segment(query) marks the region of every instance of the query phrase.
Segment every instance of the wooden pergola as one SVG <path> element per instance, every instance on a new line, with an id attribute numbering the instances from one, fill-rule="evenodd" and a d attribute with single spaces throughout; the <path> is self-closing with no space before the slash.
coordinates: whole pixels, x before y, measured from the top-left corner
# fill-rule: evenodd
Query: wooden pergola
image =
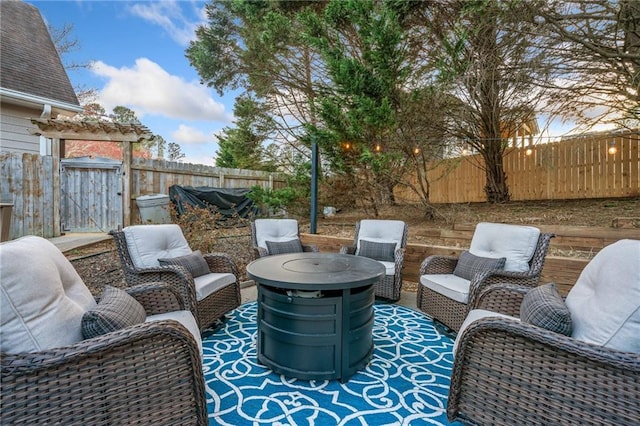
<path id="1" fill-rule="evenodd" d="M 121 142 L 123 147 L 123 226 L 131 225 L 131 196 L 132 180 L 131 166 L 133 155 L 132 144 L 151 140 L 153 135 L 147 127 L 139 124 L 127 123 L 127 124 L 105 121 L 34 118 L 30 121 L 37 127 L 29 131 L 35 135 L 52 139 L 52 155 L 59 160 L 65 157 L 65 140 L 78 140 L 112 142 Z"/>

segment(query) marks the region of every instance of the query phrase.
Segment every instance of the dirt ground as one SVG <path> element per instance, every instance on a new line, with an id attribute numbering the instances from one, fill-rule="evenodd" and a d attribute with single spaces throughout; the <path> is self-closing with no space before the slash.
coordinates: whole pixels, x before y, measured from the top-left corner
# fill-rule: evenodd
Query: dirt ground
<path id="1" fill-rule="evenodd" d="M 621 199 L 576 200 L 555 201 L 515 202 L 498 205 L 478 203 L 447 205 L 437 205 L 437 220 L 427 220 L 419 207 L 403 206 L 385 209 L 379 218 L 404 220 L 409 226 L 409 242 L 428 244 L 433 242 L 427 238 L 418 236 L 422 229 L 443 227 L 450 228 L 456 223 L 476 223 L 482 221 L 535 225 L 557 225 L 603 227 L 610 227 L 615 218 L 640 218 L 640 197 Z M 104 285 L 124 286 L 124 280 L 118 257 L 112 242 L 108 241 L 65 254 L 94 294 L 100 294 Z M 223 230 L 217 251 L 229 253 L 238 265 L 244 281 L 244 267 L 251 259 L 250 227 L 246 226 Z M 332 218 L 318 217 L 317 230 L 318 234 L 346 237 L 353 237 L 354 227 L 357 220 L 373 217 L 366 212 L 354 210 L 350 211 L 340 211 Z M 309 220 L 305 218 L 298 218 L 302 232 L 309 232 Z M 412 286 L 407 286 L 406 290 L 411 290 Z"/>

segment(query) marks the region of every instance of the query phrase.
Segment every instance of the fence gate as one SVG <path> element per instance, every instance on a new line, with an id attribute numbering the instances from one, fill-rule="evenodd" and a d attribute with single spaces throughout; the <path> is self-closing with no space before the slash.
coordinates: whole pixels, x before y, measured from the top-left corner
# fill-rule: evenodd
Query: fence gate
<path id="1" fill-rule="evenodd" d="M 104 158 L 79 157 L 61 160 L 60 186 L 61 190 L 61 229 L 65 232 L 106 232 L 117 227 L 122 224 L 123 216 L 122 189 L 122 165 L 120 161 Z"/>

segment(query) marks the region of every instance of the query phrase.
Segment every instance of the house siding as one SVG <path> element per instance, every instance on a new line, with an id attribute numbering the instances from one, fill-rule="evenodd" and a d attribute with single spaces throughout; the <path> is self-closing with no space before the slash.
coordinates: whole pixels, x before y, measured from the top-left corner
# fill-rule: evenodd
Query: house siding
<path id="1" fill-rule="evenodd" d="M 0 152 L 28 153 L 35 154 L 40 154 L 40 140 L 39 136 L 30 134 L 29 130 L 36 127 L 31 123 L 30 118 L 37 117 L 42 113 L 37 109 L 2 103 L 2 112 L 0 115 Z"/>

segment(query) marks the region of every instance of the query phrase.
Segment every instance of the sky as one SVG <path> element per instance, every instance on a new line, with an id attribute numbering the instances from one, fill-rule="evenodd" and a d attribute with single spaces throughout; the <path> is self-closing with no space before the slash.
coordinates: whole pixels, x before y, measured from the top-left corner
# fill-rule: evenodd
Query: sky
<path id="1" fill-rule="evenodd" d="M 69 24 L 73 26 L 71 37 L 78 40 L 79 48 L 63 57 L 63 62 L 92 63 L 91 69 L 69 70 L 68 74 L 74 88 L 98 90 L 98 101 L 110 114 L 115 106 L 122 105 L 134 111 L 141 122 L 155 134 L 162 136 L 166 141 L 178 143 L 185 155 L 184 162 L 197 164 L 214 165 L 218 147 L 215 135 L 228 126 L 233 126 L 233 104 L 238 91 L 226 93 L 221 98 L 215 90 L 200 83 L 199 76 L 184 54 L 191 40 L 195 40 L 195 29 L 206 22 L 205 1 L 184 0 L 137 1 L 119 0 L 25 0 L 37 7 L 48 25 L 59 29 Z M 541 139 L 571 133 L 573 123 L 553 122 L 547 129 L 539 116 L 540 129 L 545 129 Z"/>
<path id="2" fill-rule="evenodd" d="M 74 88 L 92 88 L 98 91 L 97 101 L 110 114 L 115 106 L 122 105 L 131 109 L 145 126 L 168 142 L 179 143 L 185 156 L 183 162 L 198 164 L 214 165 L 218 147 L 215 136 L 225 127 L 233 125 L 233 106 L 236 93 L 229 93 L 221 98 L 215 90 L 200 83 L 199 76 L 184 54 L 191 40 L 195 40 L 195 30 L 198 25 L 206 23 L 205 1 L 176 0 L 148 1 L 118 1 L 70 0 L 64 1 L 26 0 L 37 7 L 48 25 L 59 29 L 66 25 L 73 25 L 72 37 L 78 40 L 79 48 L 62 57 L 63 62 L 92 63 L 91 69 L 69 70 L 68 74 Z"/>

